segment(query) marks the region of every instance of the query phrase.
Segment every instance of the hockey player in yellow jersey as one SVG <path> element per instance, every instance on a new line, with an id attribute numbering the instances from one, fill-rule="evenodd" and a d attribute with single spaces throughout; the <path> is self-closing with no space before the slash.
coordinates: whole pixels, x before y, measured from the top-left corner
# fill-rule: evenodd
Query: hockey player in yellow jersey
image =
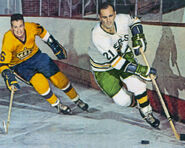
<path id="1" fill-rule="evenodd" d="M 84 103 L 79 97 L 76 91 L 72 86 L 70 82 L 66 76 L 60 71 L 58 67 L 53 61 L 46 53 L 42 53 L 40 49 L 37 46 L 35 42 L 35 37 L 38 36 L 51 48 L 53 52 L 57 57 L 59 59 L 67 59 L 67 54 L 65 48 L 43 27 L 39 24 L 27 22 L 24 22 L 23 14 L 13 14 L 11 17 L 11 29 L 7 31 L 4 35 L 0 57 L 0 71 L 5 81 L 7 88 L 11 89 L 13 85 L 15 90 L 21 89 L 16 79 L 15 74 L 22 79 L 27 82 L 43 97 L 49 102 L 52 106 L 57 108 L 59 113 L 61 112 L 65 114 L 71 114 L 71 109 L 66 105 L 62 104 L 60 100 L 57 97 L 52 91 L 49 85 L 48 79 L 50 80 L 54 86 L 60 89 L 80 108 L 85 111 L 88 109 L 88 104 Z"/>

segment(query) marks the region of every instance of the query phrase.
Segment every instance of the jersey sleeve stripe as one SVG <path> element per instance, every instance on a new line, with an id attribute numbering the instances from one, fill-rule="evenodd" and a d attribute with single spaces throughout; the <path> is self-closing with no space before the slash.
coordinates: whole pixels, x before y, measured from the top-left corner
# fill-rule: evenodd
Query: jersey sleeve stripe
<path id="1" fill-rule="evenodd" d="M 6 69 L 10 69 L 9 68 L 7 65 L 3 65 L 1 66 L 0 67 L 0 73 Z"/>
<path id="2" fill-rule="evenodd" d="M 94 62 L 91 58 L 90 61 L 90 63 L 93 70 L 96 71 L 104 71 L 112 69 L 111 64 L 109 63 L 98 63 Z"/>
<path id="3" fill-rule="evenodd" d="M 111 66 L 116 69 L 121 69 L 124 64 L 126 60 L 124 59 L 120 56 L 119 56 L 112 62 Z"/>
<path id="4" fill-rule="evenodd" d="M 42 39 L 43 41 L 47 42 L 48 38 L 49 38 L 50 34 L 49 35 L 48 31 Z"/>

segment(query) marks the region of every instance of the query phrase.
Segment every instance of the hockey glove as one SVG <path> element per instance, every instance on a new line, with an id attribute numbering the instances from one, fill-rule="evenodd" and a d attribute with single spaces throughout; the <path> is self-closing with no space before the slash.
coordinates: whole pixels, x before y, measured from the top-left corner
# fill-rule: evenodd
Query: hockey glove
<path id="1" fill-rule="evenodd" d="M 149 76 L 151 73 L 154 77 L 155 80 L 157 73 L 156 69 L 152 68 L 148 68 L 147 66 L 144 66 L 140 64 L 136 64 L 130 63 L 126 66 L 125 71 L 126 72 L 131 73 L 137 75 L 143 79 L 149 81 L 151 81 L 151 78 Z"/>
<path id="2" fill-rule="evenodd" d="M 67 53 L 64 47 L 56 40 L 54 38 L 52 35 L 50 35 L 47 41 L 48 46 L 51 48 L 53 52 L 59 60 L 64 59 L 68 58 L 67 57 Z"/>
<path id="3" fill-rule="evenodd" d="M 137 34 L 133 36 L 132 39 L 132 44 L 134 51 L 134 52 L 137 57 L 140 53 L 140 49 L 142 46 L 142 48 L 145 53 L 147 44 L 145 37 L 145 35 L 143 34 Z"/>
<path id="4" fill-rule="evenodd" d="M 13 85 L 15 91 L 20 89 L 20 87 L 15 77 L 15 76 L 10 69 L 5 69 L 2 73 L 2 78 L 3 76 L 6 85 L 9 90 L 11 91 Z"/>

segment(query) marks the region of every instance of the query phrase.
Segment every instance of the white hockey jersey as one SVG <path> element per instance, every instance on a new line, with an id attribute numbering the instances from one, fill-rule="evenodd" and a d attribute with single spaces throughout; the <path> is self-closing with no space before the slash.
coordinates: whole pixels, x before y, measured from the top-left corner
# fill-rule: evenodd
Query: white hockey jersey
<path id="1" fill-rule="evenodd" d="M 137 23 L 141 21 L 138 19 L 131 18 L 130 15 L 124 14 L 117 14 L 115 18 L 115 24 L 116 32 L 115 34 L 111 34 L 103 30 L 100 25 L 100 22 L 96 24 L 92 31 L 91 41 L 91 45 L 88 50 L 88 53 L 90 57 L 90 63 L 93 71 L 106 71 L 110 70 L 114 68 L 117 69 L 121 69 L 126 60 L 120 55 L 124 55 L 126 52 L 130 52 L 131 50 L 128 45 L 129 37 L 129 32 L 130 26 L 135 25 L 133 24 Z"/>

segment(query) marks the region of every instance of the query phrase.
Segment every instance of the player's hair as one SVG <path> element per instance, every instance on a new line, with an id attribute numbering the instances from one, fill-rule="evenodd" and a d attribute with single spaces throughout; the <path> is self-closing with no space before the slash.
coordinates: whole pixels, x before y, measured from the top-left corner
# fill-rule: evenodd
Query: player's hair
<path id="1" fill-rule="evenodd" d="M 108 2 L 105 2 L 100 5 L 98 13 L 100 14 L 100 11 L 103 9 L 107 9 L 110 5 L 113 9 L 114 12 L 115 10 L 114 5 L 112 5 L 112 4 Z"/>
<path id="2" fill-rule="evenodd" d="M 11 16 L 11 24 L 12 26 L 12 21 L 14 21 L 23 20 L 24 23 L 24 20 L 24 19 L 22 14 L 17 13 L 12 15 Z"/>

